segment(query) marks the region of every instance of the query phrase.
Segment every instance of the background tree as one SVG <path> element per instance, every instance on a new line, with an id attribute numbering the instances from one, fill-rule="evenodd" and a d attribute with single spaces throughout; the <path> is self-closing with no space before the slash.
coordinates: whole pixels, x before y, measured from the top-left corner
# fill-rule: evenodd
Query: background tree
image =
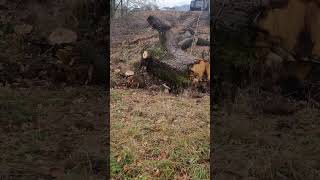
<path id="1" fill-rule="evenodd" d="M 122 16 L 126 13 L 126 14 L 131 10 L 135 8 L 137 8 L 145 10 L 158 10 L 159 8 L 157 5 L 157 0 L 111 0 L 111 13 L 113 17 L 117 12 L 120 12 L 121 17 Z"/>

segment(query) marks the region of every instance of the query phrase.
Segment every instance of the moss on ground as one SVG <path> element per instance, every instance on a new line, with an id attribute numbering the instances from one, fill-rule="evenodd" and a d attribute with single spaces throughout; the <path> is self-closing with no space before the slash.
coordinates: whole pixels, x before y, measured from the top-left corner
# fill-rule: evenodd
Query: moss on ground
<path id="1" fill-rule="evenodd" d="M 159 42 L 157 43 L 156 43 L 152 45 L 145 47 L 142 49 L 142 52 L 147 51 L 150 53 L 150 56 L 156 59 L 164 59 L 168 57 L 168 53 L 165 47 L 163 47 Z"/>

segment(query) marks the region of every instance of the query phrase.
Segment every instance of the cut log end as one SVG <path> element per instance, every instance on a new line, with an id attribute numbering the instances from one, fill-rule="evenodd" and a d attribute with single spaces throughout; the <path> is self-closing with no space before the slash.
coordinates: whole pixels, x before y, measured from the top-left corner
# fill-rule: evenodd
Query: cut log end
<path id="1" fill-rule="evenodd" d="M 150 58 L 150 53 L 149 55 L 148 51 L 144 51 L 142 55 L 142 59 L 145 59 L 143 60 Z"/>

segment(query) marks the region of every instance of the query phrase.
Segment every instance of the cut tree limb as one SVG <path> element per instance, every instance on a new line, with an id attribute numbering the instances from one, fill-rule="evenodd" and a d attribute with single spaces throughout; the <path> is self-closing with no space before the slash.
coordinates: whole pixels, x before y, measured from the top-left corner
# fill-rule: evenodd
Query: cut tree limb
<path id="1" fill-rule="evenodd" d="M 182 49 L 184 50 L 191 47 L 192 46 L 193 38 L 191 37 L 187 38 L 186 38 L 178 43 L 178 44 L 181 48 Z M 207 40 L 202 38 L 197 38 L 195 39 L 196 45 L 201 46 L 210 46 L 210 41 Z"/>
<path id="2" fill-rule="evenodd" d="M 180 47 L 180 48 L 184 50 L 185 49 L 187 49 L 192 46 L 193 38 L 191 37 L 187 38 L 186 38 L 179 42 L 178 44 Z M 210 46 L 210 41 L 207 40 L 202 38 L 197 38 L 195 39 L 196 45 L 201 46 Z"/>
<path id="3" fill-rule="evenodd" d="M 182 48 L 180 49 L 184 49 L 183 50 L 188 48 L 191 47 L 193 40 L 193 39 L 194 38 L 190 37 L 188 38 L 187 38 L 179 42 L 178 45 Z"/>
<path id="4" fill-rule="evenodd" d="M 142 57 L 143 63 L 147 68 L 148 71 L 158 76 L 163 79 L 168 80 L 178 85 L 183 85 L 189 82 L 190 78 L 192 75 L 196 77 L 200 80 L 207 74 L 208 66 L 208 62 L 204 60 L 193 56 L 188 54 L 179 47 L 177 40 L 178 32 L 174 30 L 171 26 L 165 23 L 158 18 L 153 16 L 149 16 L 147 20 L 152 27 L 159 32 L 160 48 L 151 48 L 146 50 L 142 52 Z M 209 79 L 211 77 L 205 76 Z"/>
<path id="5" fill-rule="evenodd" d="M 202 38 L 197 38 L 196 43 L 196 45 L 201 46 L 210 46 L 210 41 L 207 40 Z"/>

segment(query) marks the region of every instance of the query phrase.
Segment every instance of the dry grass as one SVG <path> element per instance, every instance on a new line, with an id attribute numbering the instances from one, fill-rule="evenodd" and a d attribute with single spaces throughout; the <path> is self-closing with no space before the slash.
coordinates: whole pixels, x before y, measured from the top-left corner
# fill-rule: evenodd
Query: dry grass
<path id="1" fill-rule="evenodd" d="M 105 156 L 105 148 L 106 124 L 104 120 L 107 113 L 105 107 L 106 98 L 104 89 L 96 88 L 68 88 L 57 90 L 52 90 L 35 88 L 25 89 L 0 88 L 0 110 L 1 124 L 0 135 L 1 143 L 0 147 L 1 155 L 0 154 L 1 164 L 0 179 L 50 179 L 54 178 L 71 179 L 102 179 L 105 175 L 106 164 L 108 162 Z"/>
<path id="2" fill-rule="evenodd" d="M 236 103 L 228 110 L 224 108 L 217 111 L 213 112 L 213 117 L 215 126 L 214 153 L 214 169 L 217 179 L 252 179 L 267 180 L 290 179 L 300 180 L 305 179 L 319 179 L 320 175 L 319 169 L 320 165 L 318 161 L 319 157 L 320 148 L 318 143 L 320 139 L 319 134 L 319 121 L 320 114 L 318 109 L 316 109 L 304 102 L 291 102 L 292 106 L 300 104 L 294 113 L 283 115 L 279 115 L 263 113 L 264 103 L 270 99 L 273 104 L 277 104 L 280 98 L 275 95 L 254 93 L 242 90 L 236 100 Z"/>
<path id="3" fill-rule="evenodd" d="M 101 87 L 60 87 L 55 85 L 45 86 L 36 83 L 41 81 L 45 84 L 51 84 L 47 79 L 41 76 L 38 69 L 44 68 L 53 58 L 50 49 L 46 44 L 47 35 L 54 29 L 61 26 L 74 29 L 78 32 L 80 24 L 82 19 L 77 17 L 79 22 L 71 16 L 77 16 L 75 11 L 79 10 L 77 14 L 87 15 L 87 19 L 90 19 L 89 14 L 82 9 L 78 9 L 78 4 L 72 4 L 73 0 L 68 0 L 69 6 L 60 0 L 48 1 L 19 1 L 19 6 L 17 1 L 4 1 L 9 9 L 3 9 L 0 14 L 5 23 L 0 25 L 0 46 L 2 50 L 0 54 L 2 62 L 0 62 L 1 69 L 0 76 L 0 152 L 0 179 L 75 179 L 103 179 L 106 175 L 105 171 L 108 161 L 106 157 L 107 111 L 106 105 L 107 99 L 105 90 Z M 22 36 L 13 33 L 15 25 L 20 25 L 25 23 L 32 25 L 33 29 L 30 34 Z M 86 7 L 88 0 L 76 1 Z M 27 71 L 30 64 L 36 67 L 34 71 Z M 17 82 L 28 82 L 21 87 Z M 38 78 L 31 78 L 35 73 Z M 2 83 L 6 84 L 6 87 L 2 87 Z"/>
<path id="4" fill-rule="evenodd" d="M 156 12 L 149 11 L 134 13 L 120 19 L 114 20 L 111 25 L 111 81 L 116 84 L 111 92 L 111 174 L 113 179 L 209 179 L 209 147 L 210 143 L 209 139 L 209 96 L 207 95 L 201 98 L 195 99 L 187 95 L 181 95 L 175 96 L 161 92 L 158 80 L 153 79 L 150 75 L 143 75 L 148 85 L 143 89 L 121 89 L 126 80 L 122 75 L 128 70 L 134 70 L 134 64 L 140 61 L 141 57 L 141 52 L 145 46 L 151 45 L 158 42 L 158 33 L 150 28 L 149 28 L 146 20 L 149 15 L 153 15 L 169 21 L 172 23 L 179 23 L 191 15 L 187 13 L 175 12 Z M 208 35 L 210 30 L 206 23 L 199 32 Z M 201 51 L 195 48 L 192 53 L 198 53 L 200 58 Z"/>
<path id="5" fill-rule="evenodd" d="M 210 143 L 209 138 L 209 97 L 206 96 L 200 99 L 192 99 L 188 97 L 167 95 L 159 92 L 152 94 L 146 92 L 142 90 L 129 90 L 113 89 L 111 93 L 111 171 L 113 179 L 200 179 L 209 179 L 209 147 Z"/>

